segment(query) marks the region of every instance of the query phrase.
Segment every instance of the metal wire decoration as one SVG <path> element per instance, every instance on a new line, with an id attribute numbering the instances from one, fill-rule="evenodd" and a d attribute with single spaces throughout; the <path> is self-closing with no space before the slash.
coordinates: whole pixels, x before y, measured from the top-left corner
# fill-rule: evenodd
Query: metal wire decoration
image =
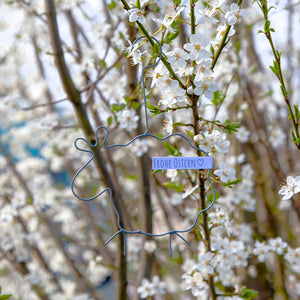
<path id="1" fill-rule="evenodd" d="M 146 69 L 157 66 L 162 57 L 162 49 L 158 40 L 153 37 L 150 37 L 158 44 L 160 51 L 159 56 L 156 62 L 143 68 L 141 72 L 143 96 L 145 112 L 145 126 L 146 128 L 145 133 L 139 135 L 135 137 L 126 144 L 119 144 L 105 145 L 108 138 L 109 132 L 108 128 L 104 126 L 97 127 L 95 133 L 95 143 L 93 144 L 89 143 L 85 138 L 77 138 L 74 143 L 75 147 L 80 151 L 86 152 L 91 154 L 91 156 L 87 162 L 77 171 L 71 182 L 71 189 L 73 193 L 79 200 L 86 201 L 91 201 L 108 191 L 110 197 L 110 201 L 117 218 L 117 224 L 119 231 L 115 232 L 105 243 L 106 246 L 113 238 L 122 233 L 124 240 L 124 255 L 126 255 L 126 243 L 127 234 L 139 234 L 152 237 L 160 237 L 169 235 L 169 242 L 170 256 L 172 256 L 172 236 L 174 235 L 182 239 L 186 244 L 191 245 L 181 234 L 191 231 L 196 225 L 201 214 L 207 211 L 214 205 L 216 197 L 216 192 L 210 177 L 210 170 L 208 171 L 207 176 L 208 181 L 211 186 L 213 195 L 213 199 L 207 207 L 198 212 L 192 225 L 188 228 L 184 230 L 172 230 L 159 234 L 149 233 L 138 230 L 127 230 L 120 225 L 120 214 L 115 205 L 112 195 L 112 190 L 108 187 L 90 198 L 84 198 L 78 195 L 75 190 L 74 187 L 75 182 L 80 173 L 93 161 L 95 155 L 92 150 L 83 149 L 78 144 L 79 141 L 83 141 L 88 144 L 92 148 L 96 148 L 98 145 L 98 133 L 101 129 L 105 131 L 105 136 L 103 140 L 102 147 L 106 149 L 129 146 L 131 144 L 136 140 L 141 138 L 148 137 L 161 141 L 167 140 L 172 137 L 181 137 L 194 149 L 203 153 L 207 158 L 210 154 L 199 148 L 194 146 L 188 138 L 180 133 L 173 133 L 167 136 L 161 138 L 150 133 L 149 132 L 148 118 L 146 102 L 145 81 L 145 73 Z M 136 43 L 141 39 L 146 38 L 145 36 L 141 36 L 134 41 L 131 48 L 131 52 Z"/>

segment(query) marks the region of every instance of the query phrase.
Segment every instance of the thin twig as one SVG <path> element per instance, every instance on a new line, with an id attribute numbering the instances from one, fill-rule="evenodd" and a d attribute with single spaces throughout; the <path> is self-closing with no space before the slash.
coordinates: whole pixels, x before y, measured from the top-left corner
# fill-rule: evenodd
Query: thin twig
<path id="1" fill-rule="evenodd" d="M 122 52 L 117 58 L 112 64 L 112 65 L 105 69 L 105 71 L 96 78 L 93 82 L 89 84 L 85 87 L 83 89 L 79 90 L 79 93 L 82 93 L 90 90 L 94 91 L 95 88 L 97 84 L 100 81 L 117 65 L 122 58 L 124 54 Z M 31 110 L 42 107 L 46 107 L 49 106 L 49 102 L 45 103 L 42 103 L 38 104 L 28 107 L 23 108 L 23 110 Z M 51 102 L 51 105 L 54 105 L 59 104 L 63 102 L 71 100 L 68 98 L 70 97 L 64 97 L 64 98 L 57 100 Z M 87 103 L 90 98 L 89 96 L 87 101 Z"/>

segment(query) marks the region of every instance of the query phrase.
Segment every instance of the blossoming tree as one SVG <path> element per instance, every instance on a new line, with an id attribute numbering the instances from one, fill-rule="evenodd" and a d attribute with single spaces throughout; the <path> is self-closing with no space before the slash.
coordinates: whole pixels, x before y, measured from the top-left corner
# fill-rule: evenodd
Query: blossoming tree
<path id="1" fill-rule="evenodd" d="M 40 299 L 214 299 L 300 299 L 300 213 L 299 122 L 299 45 L 295 39 L 300 10 L 298 1 L 160 0 L 59 0 L 5 0 L 0 3 L 1 12 L 0 95 L 0 205 L 0 281 L 5 299 L 35 300 Z M 171 258 L 168 239 L 130 234 L 126 243 L 117 235 L 108 245 L 104 244 L 116 230 L 118 223 L 130 230 L 139 230 L 154 234 L 192 226 L 198 212 L 208 207 L 213 197 L 207 171 L 185 169 L 151 170 L 151 158 L 157 156 L 189 157 L 204 155 L 198 147 L 214 159 L 214 169 L 210 175 L 217 192 L 215 206 L 201 214 L 193 231 L 183 234 L 190 247 L 181 239 L 173 237 Z M 78 177 L 75 183 L 76 193 L 88 199 L 109 186 L 120 215 L 118 221 L 106 193 L 89 202 L 80 201 L 71 193 L 70 182 L 75 173 L 89 158 L 88 154 L 75 149 L 73 140 L 82 136 L 93 146 L 96 140 L 95 131 L 98 126 L 107 126 L 109 133 L 108 144 L 125 144 L 145 131 L 142 68 L 155 63 L 161 54 L 161 62 L 144 73 L 149 131 L 161 138 L 175 132 L 187 136 L 194 148 L 175 136 L 162 141 L 144 137 L 121 149 L 104 149 L 101 143 L 95 148 L 84 145 L 94 156 L 94 161 Z M 97 131 L 99 140 L 103 140 L 105 132 Z M 139 36 L 145 36 L 137 43 L 133 43 Z"/>

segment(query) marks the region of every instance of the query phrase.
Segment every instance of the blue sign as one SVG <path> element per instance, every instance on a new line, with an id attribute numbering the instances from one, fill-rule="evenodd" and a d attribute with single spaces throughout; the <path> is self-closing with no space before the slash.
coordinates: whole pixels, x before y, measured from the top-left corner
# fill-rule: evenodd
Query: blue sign
<path id="1" fill-rule="evenodd" d="M 153 157 L 152 160 L 152 169 L 155 170 L 178 169 L 212 169 L 213 165 L 213 162 L 212 157 L 202 157 L 196 156 L 198 157 Z"/>

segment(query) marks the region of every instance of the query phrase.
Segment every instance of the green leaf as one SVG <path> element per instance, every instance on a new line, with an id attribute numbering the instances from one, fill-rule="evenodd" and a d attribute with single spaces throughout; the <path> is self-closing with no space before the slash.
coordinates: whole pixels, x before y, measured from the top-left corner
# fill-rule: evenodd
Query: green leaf
<path id="1" fill-rule="evenodd" d="M 282 85 L 280 86 L 283 96 L 286 97 L 289 93 L 290 95 L 291 91 L 286 91 L 285 87 Z"/>
<path id="2" fill-rule="evenodd" d="M 274 66 L 270 66 L 270 68 L 274 74 L 277 74 L 277 71 L 275 67 Z"/>
<path id="3" fill-rule="evenodd" d="M 170 155 L 174 156 L 178 156 L 179 154 L 178 150 L 169 144 L 168 143 L 164 143 L 164 145 Z"/>
<path id="4" fill-rule="evenodd" d="M 265 20 L 264 29 L 265 32 L 269 32 L 270 30 L 269 31 L 270 25 L 270 20 Z"/>
<path id="5" fill-rule="evenodd" d="M 132 108 L 136 110 L 140 107 L 140 103 L 137 101 L 132 101 L 131 104 Z"/>
<path id="6" fill-rule="evenodd" d="M 7 295 L 2 295 L 0 296 L 0 300 L 3 300 L 10 299 L 11 295 L 11 294 Z"/>
<path id="7" fill-rule="evenodd" d="M 295 117 L 297 121 L 298 120 L 300 119 L 300 114 L 298 105 L 294 104 Z"/>
<path id="8" fill-rule="evenodd" d="M 186 130 L 186 132 L 189 136 L 189 137 L 193 139 L 194 137 L 194 133 L 188 130 Z"/>
<path id="9" fill-rule="evenodd" d="M 164 185 L 163 186 L 170 188 L 176 191 L 176 192 L 180 192 L 179 193 L 183 191 L 184 187 L 185 186 L 181 184 L 177 185 L 175 183 L 171 182 L 166 182 L 162 184 Z"/>
<path id="10" fill-rule="evenodd" d="M 271 90 L 269 91 L 264 94 L 264 97 L 269 97 L 273 95 L 273 90 Z"/>
<path id="11" fill-rule="evenodd" d="M 165 41 L 166 44 L 170 44 L 179 34 L 179 30 L 176 31 L 172 33 L 168 33 L 166 36 Z"/>
<path id="12" fill-rule="evenodd" d="M 131 174 L 129 174 L 125 176 L 127 178 L 132 180 L 136 180 L 138 178 L 137 174 L 133 173 Z"/>
<path id="13" fill-rule="evenodd" d="M 173 123 L 173 127 L 181 126 L 184 124 L 181 122 L 175 122 L 177 123 Z"/>
<path id="14" fill-rule="evenodd" d="M 111 124 L 112 124 L 113 120 L 112 116 L 110 116 L 107 118 L 107 123 L 109 127 Z"/>
<path id="15" fill-rule="evenodd" d="M 268 9 L 268 14 L 271 10 L 272 9 L 278 9 L 274 6 L 270 6 Z"/>
<path id="16" fill-rule="evenodd" d="M 222 183 L 223 186 L 226 187 L 232 188 L 232 186 L 237 184 L 243 180 L 241 179 L 237 179 L 235 180 L 230 180 L 225 183 Z"/>
<path id="17" fill-rule="evenodd" d="M 250 66 L 249 70 L 249 74 L 251 74 L 251 75 L 256 73 L 258 69 L 258 67 L 257 63 L 255 63 L 251 66 Z"/>
<path id="18" fill-rule="evenodd" d="M 110 11 L 111 10 L 117 6 L 117 2 L 113 0 L 109 5 L 108 3 L 108 7 Z"/>
<path id="19" fill-rule="evenodd" d="M 124 34 L 120 31 L 118 33 L 120 38 L 122 39 L 126 39 L 125 38 Z"/>
<path id="20" fill-rule="evenodd" d="M 240 122 L 231 122 L 231 121 L 227 119 L 225 122 L 225 124 L 223 130 L 226 133 L 231 134 L 233 132 L 238 132 L 238 129 L 236 129 L 241 127 Z"/>
<path id="21" fill-rule="evenodd" d="M 210 49 L 211 52 L 213 56 L 215 52 L 215 51 L 213 46 L 211 44 Z"/>
<path id="22" fill-rule="evenodd" d="M 26 198 L 26 204 L 30 205 L 33 204 L 33 199 L 31 197 L 27 197 L 29 198 Z"/>
<path id="23" fill-rule="evenodd" d="M 214 195 L 213 193 L 209 193 L 207 197 L 207 203 L 211 203 L 213 201 Z M 220 195 L 218 191 L 214 191 L 216 192 L 216 201 L 220 196 Z"/>
<path id="24" fill-rule="evenodd" d="M 291 133 L 293 141 L 294 143 L 297 139 L 296 136 L 293 130 L 291 130 Z"/>
<path id="25" fill-rule="evenodd" d="M 181 0 L 173 0 L 174 5 L 180 5 L 181 4 Z"/>
<path id="26" fill-rule="evenodd" d="M 238 296 L 244 299 L 249 300 L 253 299 L 259 295 L 260 294 L 256 291 L 251 289 L 243 288 L 241 291 L 240 295 Z"/>
<path id="27" fill-rule="evenodd" d="M 300 138 L 297 138 L 295 133 L 294 130 L 291 130 L 292 139 L 295 145 L 300 145 Z"/>
<path id="28" fill-rule="evenodd" d="M 156 42 L 152 48 L 152 53 L 153 57 L 158 57 L 160 54 L 160 48 Z"/>
<path id="29" fill-rule="evenodd" d="M 276 53 L 278 57 L 279 58 L 280 58 L 282 54 L 282 52 L 280 52 L 277 50 L 276 49 Z"/>
<path id="30" fill-rule="evenodd" d="M 153 170 L 152 173 L 155 174 L 163 171 L 161 170 Z"/>
<path id="31" fill-rule="evenodd" d="M 132 96 L 126 95 L 124 98 L 125 101 L 127 105 L 132 101 L 134 97 Z"/>
<path id="32" fill-rule="evenodd" d="M 219 91 L 217 91 L 213 93 L 213 97 L 212 101 L 213 105 L 217 106 L 221 105 L 224 99 L 225 95 Z"/>
<path id="33" fill-rule="evenodd" d="M 117 112 L 123 110 L 126 106 L 124 103 L 122 104 L 118 105 L 120 104 L 112 104 L 111 109 L 112 112 Z"/>
<path id="34" fill-rule="evenodd" d="M 100 66 L 104 68 L 105 66 L 106 68 L 106 64 L 105 60 L 102 59 L 98 62 L 100 62 Z"/>
<path id="35" fill-rule="evenodd" d="M 147 101 L 147 107 L 153 115 L 157 115 L 161 113 L 161 111 L 159 107 L 158 106 L 154 106 L 154 105 Z"/>
<path id="36" fill-rule="evenodd" d="M 273 61 L 273 66 L 270 66 L 270 68 L 273 72 L 274 74 L 278 76 L 279 74 L 279 68 L 278 64 L 276 60 Z"/>
<path id="37" fill-rule="evenodd" d="M 241 46 L 239 42 L 237 40 L 235 43 L 234 41 L 235 53 L 239 53 L 240 48 Z"/>

